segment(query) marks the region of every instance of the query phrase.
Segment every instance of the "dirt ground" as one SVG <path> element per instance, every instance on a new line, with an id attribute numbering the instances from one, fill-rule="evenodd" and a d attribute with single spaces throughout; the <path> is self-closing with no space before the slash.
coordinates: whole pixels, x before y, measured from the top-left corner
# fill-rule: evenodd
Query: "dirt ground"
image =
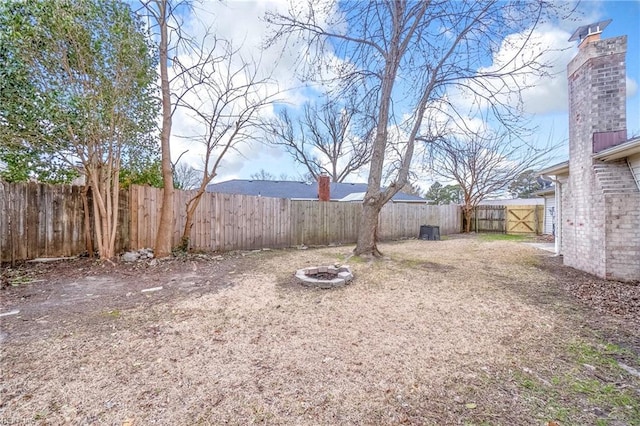
<path id="1" fill-rule="evenodd" d="M 345 424 L 640 425 L 640 284 L 605 281 L 563 266 L 560 259 L 523 243 L 456 237 L 443 241 L 405 241 L 380 245 L 386 258 L 374 261 L 348 257 L 353 247 L 238 252 L 221 255 L 197 254 L 169 260 L 108 264 L 85 259 L 23 265 L 2 270 L 0 313 L 20 312 L 0 317 L 0 424 L 85 424 L 89 425 L 206 424 Z M 349 286 L 330 290 L 311 289 L 297 284 L 292 276 L 297 268 L 348 262 L 356 278 Z"/>

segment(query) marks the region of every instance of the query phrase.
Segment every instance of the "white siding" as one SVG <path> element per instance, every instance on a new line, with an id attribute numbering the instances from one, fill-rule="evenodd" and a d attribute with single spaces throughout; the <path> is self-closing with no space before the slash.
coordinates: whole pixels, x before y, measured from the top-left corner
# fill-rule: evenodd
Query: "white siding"
<path id="1" fill-rule="evenodd" d="M 555 198 L 555 194 L 551 194 L 544 197 L 545 212 L 544 217 L 544 228 L 543 233 L 550 235 L 554 234 L 554 227 L 555 219 L 557 216 L 556 203 Z"/>

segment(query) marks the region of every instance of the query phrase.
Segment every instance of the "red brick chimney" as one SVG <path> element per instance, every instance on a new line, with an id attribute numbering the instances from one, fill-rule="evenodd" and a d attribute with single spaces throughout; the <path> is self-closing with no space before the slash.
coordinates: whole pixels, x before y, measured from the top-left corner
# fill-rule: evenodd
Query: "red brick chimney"
<path id="1" fill-rule="evenodd" d="M 318 177 L 318 197 L 319 201 L 330 201 L 330 177 L 324 173 Z"/>

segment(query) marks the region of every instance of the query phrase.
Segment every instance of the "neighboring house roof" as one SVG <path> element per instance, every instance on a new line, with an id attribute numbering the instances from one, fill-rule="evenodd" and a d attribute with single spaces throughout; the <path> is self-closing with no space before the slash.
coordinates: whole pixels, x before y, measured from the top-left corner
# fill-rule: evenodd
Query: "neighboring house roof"
<path id="1" fill-rule="evenodd" d="M 539 198 L 519 198 L 517 199 L 505 199 L 485 200 L 481 201 L 478 205 L 492 206 L 515 205 L 540 205 L 544 204 L 544 200 Z"/>
<path id="2" fill-rule="evenodd" d="M 541 170 L 537 173 L 541 176 L 554 176 L 561 175 L 569 173 L 569 161 L 565 161 L 561 163 L 559 163 Z"/>
<path id="3" fill-rule="evenodd" d="M 293 181 L 246 180 L 235 179 L 223 182 L 207 185 L 207 192 L 212 192 L 282 198 L 305 200 L 318 200 L 318 185 L 316 181 L 312 183 Z M 342 199 L 355 193 L 365 193 L 367 189 L 367 183 L 341 183 L 331 182 L 330 187 L 330 196 L 332 201 L 342 201 Z M 392 202 L 427 202 L 423 198 L 400 192 L 392 198 Z"/>
<path id="4" fill-rule="evenodd" d="M 391 202 L 416 203 L 428 203 L 429 200 L 407 194 L 401 192 L 398 197 L 393 197 Z M 343 202 L 362 202 L 367 192 L 354 192 L 338 200 L 338 201 Z M 415 199 L 409 199 L 409 197 L 413 197 Z"/>
<path id="5" fill-rule="evenodd" d="M 366 192 L 354 192 L 340 199 L 339 201 L 344 202 L 356 202 L 363 201 L 366 194 Z"/>

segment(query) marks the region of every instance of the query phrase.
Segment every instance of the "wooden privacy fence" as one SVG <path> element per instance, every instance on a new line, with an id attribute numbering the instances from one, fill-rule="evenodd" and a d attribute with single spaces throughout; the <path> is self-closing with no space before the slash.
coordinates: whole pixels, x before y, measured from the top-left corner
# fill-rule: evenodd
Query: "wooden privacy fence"
<path id="1" fill-rule="evenodd" d="M 487 233 L 500 233 L 530 235 L 538 235 L 542 233 L 544 228 L 544 206 L 540 205 L 516 205 L 504 206 L 482 205 L 476 207 L 472 213 L 471 224 L 471 231 Z"/>
<path id="2" fill-rule="evenodd" d="M 356 242 L 361 203 L 353 203 L 305 201 L 213 193 L 205 193 L 195 214 L 191 235 L 192 247 L 196 249 L 225 251 L 242 249 L 277 248 L 299 245 L 323 245 L 352 243 Z M 7 262 L 44 257 L 61 257 L 81 254 L 87 250 L 84 228 L 84 211 L 82 199 L 82 187 L 76 186 L 28 183 L 14 184 L 0 182 L 0 261 Z M 116 246 L 118 251 L 154 246 L 163 190 L 147 187 L 133 186 L 127 191 L 122 191 L 120 195 L 118 236 Z M 390 240 L 418 236 L 421 225 L 439 225 L 441 234 L 458 233 L 461 228 L 459 206 L 431 206 L 420 204 L 389 203 L 381 210 L 378 234 L 381 240 Z M 185 206 L 195 191 L 176 191 L 174 203 L 173 245 L 179 244 L 185 221 Z M 94 235 L 91 197 L 89 193 L 90 234 Z"/>
<path id="3" fill-rule="evenodd" d="M 476 206 L 472 213 L 470 227 L 470 232 L 497 233 L 505 233 L 506 231 L 505 223 L 506 217 L 506 210 L 505 206 Z"/>
<path id="4" fill-rule="evenodd" d="M 277 248 L 290 246 L 290 200 L 225 194 L 204 193 L 195 212 L 190 236 L 192 248 L 220 251 L 269 247 Z M 130 191 L 131 223 L 130 236 L 130 248 L 135 249 L 153 247 L 159 221 L 162 198 L 162 189 L 139 186 L 131 186 Z M 172 239 L 172 245 L 177 246 L 180 242 L 186 218 L 186 205 L 196 191 L 175 191 L 174 197 L 174 219 Z"/>
<path id="5" fill-rule="evenodd" d="M 357 238 L 359 216 L 361 209 L 361 203 L 298 201 L 283 199 L 214 193 L 205 193 L 196 212 L 190 236 L 192 248 L 207 250 L 226 250 L 288 247 L 298 245 L 321 245 L 353 243 Z M 383 240 L 418 237 L 420 224 L 439 225 L 441 234 L 458 233 L 461 226 L 458 206 L 430 206 L 422 204 L 389 203 L 381 210 L 378 236 Z M 148 187 L 133 186 L 130 190 L 131 218 L 130 244 L 133 249 L 153 246 L 160 212 L 161 190 Z M 174 199 L 175 218 L 172 243 L 179 244 L 185 219 L 184 215 L 186 203 L 194 195 L 195 191 L 176 191 Z"/>
<path id="6" fill-rule="evenodd" d="M 77 255 L 87 251 L 84 228 L 84 210 L 82 198 L 82 186 L 52 185 L 33 183 L 8 183 L 0 181 L 0 261 L 9 262 L 44 257 L 60 257 Z M 128 196 L 124 190 L 120 195 L 118 238 L 116 242 L 117 249 L 125 248 L 128 241 L 129 219 Z M 91 232 L 94 236 L 94 228 L 91 193 L 88 196 Z"/>

